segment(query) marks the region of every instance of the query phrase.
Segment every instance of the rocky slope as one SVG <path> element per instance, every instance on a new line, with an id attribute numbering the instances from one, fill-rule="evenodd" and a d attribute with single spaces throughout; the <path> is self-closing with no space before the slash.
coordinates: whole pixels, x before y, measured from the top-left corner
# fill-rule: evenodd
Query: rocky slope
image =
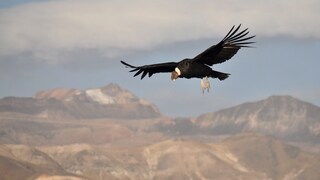
<path id="1" fill-rule="evenodd" d="M 144 100 L 140 99 L 128 91 L 123 89 L 115 84 L 110 84 L 101 88 L 83 90 L 71 89 L 56 89 L 38 92 L 35 97 L 7 97 L 0 100 L 0 112 L 8 112 L 21 113 L 39 117 L 55 119 L 69 118 L 80 119 L 116 118 L 124 118 L 128 119 L 135 118 L 147 118 L 158 117 L 161 115 L 156 106 Z"/>

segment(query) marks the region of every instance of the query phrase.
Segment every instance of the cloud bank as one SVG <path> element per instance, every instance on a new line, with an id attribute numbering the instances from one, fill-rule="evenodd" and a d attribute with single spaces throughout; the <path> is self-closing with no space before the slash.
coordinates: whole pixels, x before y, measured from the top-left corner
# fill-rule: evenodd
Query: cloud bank
<path id="1" fill-rule="evenodd" d="M 74 55 L 89 51 L 103 58 L 111 59 L 121 56 L 129 50 L 141 50 L 154 48 L 163 44 L 207 38 L 222 38 L 233 24 L 242 23 L 260 37 L 279 36 L 283 35 L 299 38 L 309 38 L 320 39 L 320 24 L 314 21 L 320 19 L 320 1 L 316 0 L 272 0 L 268 1 L 256 0 L 237 1 L 233 0 L 219 1 L 215 0 L 205 1 L 183 0 L 171 1 L 167 0 L 157 1 L 146 1 L 142 0 L 132 1 L 124 0 L 120 1 L 112 0 L 108 1 L 98 0 L 53 0 L 23 4 L 0 10 L 0 57 L 1 61 L 17 56 L 52 64 L 67 63 L 74 60 Z"/>

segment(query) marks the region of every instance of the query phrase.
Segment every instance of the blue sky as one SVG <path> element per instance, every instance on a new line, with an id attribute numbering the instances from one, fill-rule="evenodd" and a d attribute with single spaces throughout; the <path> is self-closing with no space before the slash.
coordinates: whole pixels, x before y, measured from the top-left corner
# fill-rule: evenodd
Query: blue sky
<path id="1" fill-rule="evenodd" d="M 316 0 L 283 0 L 259 1 L 255 0 L 236 1 L 232 0 L 220 1 L 165 1 L 138 1 L 70 0 L 33 1 L 29 0 L 6 0 L 0 2 L 0 97 L 11 96 L 33 96 L 37 91 L 59 87 L 83 89 L 101 87 L 113 82 L 141 97 L 156 104 L 163 113 L 170 116 L 195 116 L 248 101 L 254 101 L 274 95 L 290 95 L 320 106 L 320 62 L 319 58 L 320 44 L 320 14 L 319 10 L 320 2 Z M 220 65 L 213 66 L 214 69 L 232 74 L 226 81 L 210 80 L 213 87 L 210 93 L 202 94 L 199 79 L 170 81 L 170 74 L 158 74 L 149 79 L 134 78 L 118 61 L 122 60 L 135 65 L 139 65 L 169 61 L 179 61 L 184 58 L 194 56 L 221 40 L 231 27 L 240 23 L 244 24 L 242 28 L 249 27 L 250 33 L 257 35 L 255 48 L 242 49 L 230 60 Z"/>

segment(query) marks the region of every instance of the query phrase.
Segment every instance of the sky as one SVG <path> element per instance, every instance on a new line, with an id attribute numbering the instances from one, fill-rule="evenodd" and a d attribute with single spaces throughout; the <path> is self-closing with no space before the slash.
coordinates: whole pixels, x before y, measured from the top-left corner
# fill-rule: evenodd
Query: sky
<path id="1" fill-rule="evenodd" d="M 223 1 L 211 0 L 196 1 L 192 0 L 157 0 L 153 1 L 141 0 L 132 1 L 123 0 L 3 0 L 0 3 L 0 98 L 8 96 L 34 96 L 37 91 L 61 87 L 82 89 L 102 87 L 110 83 L 116 83 L 140 97 L 156 104 L 163 114 L 175 117 L 195 117 L 201 114 L 215 111 L 249 101 L 256 101 L 274 95 L 289 95 L 320 106 L 320 61 L 319 57 L 320 45 L 320 0 L 267 0 L 227 0 Z M 222 64 L 214 65 L 213 69 L 232 74 L 229 78 L 223 81 L 210 79 L 212 90 L 208 93 L 202 94 L 199 79 L 179 79 L 173 83 L 170 78 L 170 74 L 158 74 L 142 80 L 133 77 L 119 61 L 123 60 L 134 65 L 140 65 L 158 63 L 169 61 L 179 61 L 185 58 L 191 58 L 220 41 L 232 26 L 242 23 L 242 28 L 249 28 L 250 35 L 256 35 L 254 48 L 243 48 L 230 60 Z"/>

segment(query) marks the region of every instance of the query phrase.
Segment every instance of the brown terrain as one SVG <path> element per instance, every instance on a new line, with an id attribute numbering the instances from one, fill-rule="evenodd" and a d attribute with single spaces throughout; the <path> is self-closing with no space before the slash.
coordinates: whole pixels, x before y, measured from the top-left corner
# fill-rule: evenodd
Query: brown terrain
<path id="1" fill-rule="evenodd" d="M 110 84 L 102 88 L 83 90 L 69 89 L 57 89 L 39 92 L 33 97 L 7 97 L 0 100 L 0 179 L 90 179 L 94 180 L 107 179 L 289 179 L 320 179 L 320 140 L 320 108 L 316 106 L 289 96 L 273 96 L 263 100 L 243 104 L 211 113 L 203 114 L 196 118 L 172 118 L 163 116 L 155 105 L 139 98 L 115 84 Z"/>

